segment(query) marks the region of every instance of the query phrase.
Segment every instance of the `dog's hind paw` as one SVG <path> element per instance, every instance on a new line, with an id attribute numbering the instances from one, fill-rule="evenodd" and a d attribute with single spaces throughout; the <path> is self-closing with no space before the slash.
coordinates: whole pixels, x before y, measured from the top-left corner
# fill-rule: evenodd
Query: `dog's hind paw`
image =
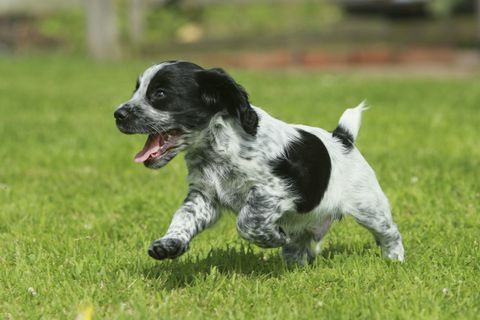
<path id="1" fill-rule="evenodd" d="M 261 230 L 263 231 L 258 230 L 252 234 L 248 240 L 249 240 L 258 246 L 262 248 L 274 248 L 281 247 L 289 243 L 290 241 L 289 237 L 286 234 L 280 227 L 275 230 Z"/>
<path id="2" fill-rule="evenodd" d="M 159 260 L 167 259 L 168 258 L 173 259 L 185 253 L 188 249 L 188 244 L 183 241 L 179 239 L 171 238 L 162 238 L 157 240 L 152 243 L 148 250 L 148 255 L 153 258 Z"/>
<path id="3" fill-rule="evenodd" d="M 383 256 L 388 259 L 395 260 L 397 260 L 403 263 L 405 259 L 405 255 L 404 250 L 402 243 L 400 243 L 398 244 L 392 248 L 384 248 L 383 251 Z"/>

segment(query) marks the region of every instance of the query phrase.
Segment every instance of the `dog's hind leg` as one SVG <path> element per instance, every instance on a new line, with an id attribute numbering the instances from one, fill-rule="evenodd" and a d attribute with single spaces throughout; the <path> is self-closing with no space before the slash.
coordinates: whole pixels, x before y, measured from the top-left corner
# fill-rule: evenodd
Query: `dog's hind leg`
<path id="1" fill-rule="evenodd" d="M 334 220 L 334 216 L 331 216 L 326 219 L 317 225 L 312 229 L 313 236 L 313 240 L 315 245 L 313 250 L 312 251 L 310 260 L 314 259 L 316 255 L 320 253 L 322 241 L 327 232 L 329 231 L 330 227 Z"/>
<path id="2" fill-rule="evenodd" d="M 296 264 L 303 265 L 307 262 L 312 263 L 315 259 L 316 255 L 320 252 L 321 241 L 329 229 L 333 221 L 333 217 L 328 217 L 328 218 L 312 228 L 311 230 L 306 230 L 299 234 L 291 236 L 291 241 L 282 247 L 282 254 L 283 258 L 287 264 Z"/>
<path id="3" fill-rule="evenodd" d="M 272 196 L 259 188 L 252 188 L 249 193 L 246 203 L 240 211 L 237 220 L 237 230 L 241 237 L 263 248 L 271 248 L 280 247 L 289 242 L 289 238 L 281 227 L 277 225 L 277 221 L 282 217 L 283 213 L 278 207 L 279 197 Z"/>
<path id="4" fill-rule="evenodd" d="M 355 220 L 361 225 L 368 229 L 374 236 L 377 243 L 381 248 L 384 257 L 404 262 L 404 248 L 402 242 L 402 237 L 397 226 L 392 219 L 389 203 L 384 194 L 380 191 L 376 200 L 370 203 L 366 202 L 362 202 L 355 211 L 351 213 Z"/>
<path id="5" fill-rule="evenodd" d="M 297 264 L 303 266 L 307 262 L 313 261 L 315 257 L 315 252 L 313 248 L 312 249 L 313 236 L 310 232 L 304 231 L 303 233 L 291 236 L 290 242 L 282 247 L 282 256 L 284 260 L 288 265 L 292 265 Z"/>

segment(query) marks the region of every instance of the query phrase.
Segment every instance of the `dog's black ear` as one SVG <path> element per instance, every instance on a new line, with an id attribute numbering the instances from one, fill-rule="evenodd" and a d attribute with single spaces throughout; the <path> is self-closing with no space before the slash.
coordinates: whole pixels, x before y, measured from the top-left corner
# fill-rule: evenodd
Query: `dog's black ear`
<path id="1" fill-rule="evenodd" d="M 214 69 L 198 71 L 195 75 L 200 90 L 201 98 L 208 107 L 218 111 L 226 109 L 230 115 L 238 119 L 244 131 L 251 135 L 256 135 L 258 124 L 258 115 L 250 105 L 247 94 L 244 88 L 233 80 L 223 69 L 215 68 Z"/>

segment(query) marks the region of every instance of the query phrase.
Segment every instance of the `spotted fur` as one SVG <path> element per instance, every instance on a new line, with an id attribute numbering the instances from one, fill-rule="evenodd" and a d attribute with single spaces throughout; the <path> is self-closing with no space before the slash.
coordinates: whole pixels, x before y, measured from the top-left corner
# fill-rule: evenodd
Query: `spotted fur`
<path id="1" fill-rule="evenodd" d="M 372 232 L 386 257 L 403 261 L 404 253 L 401 235 L 392 220 L 389 203 L 378 183 L 374 172 L 354 145 L 364 105 L 346 111 L 340 120 L 338 129 L 332 133 L 322 129 L 303 125 L 288 124 L 271 116 L 265 111 L 250 104 L 246 91 L 221 69 L 204 69 L 192 63 L 171 61 L 151 67 L 141 75 L 132 98 L 116 110 L 117 125 L 123 133 L 152 133 L 173 129 L 181 130 L 182 134 L 174 148 L 162 157 L 144 162 L 147 167 L 156 168 L 164 166 L 179 152 L 184 150 L 188 171 L 189 193 L 181 207 L 177 210 L 165 235 L 153 243 L 149 250 L 149 255 L 156 259 L 175 258 L 187 251 L 192 238 L 220 218 L 223 207 L 237 213 L 237 229 L 240 236 L 263 248 L 283 247 L 282 253 L 287 262 L 303 263 L 314 258 L 318 245 L 334 220 L 350 214 L 359 223 Z M 157 102 L 151 92 L 159 92 L 159 86 L 163 92 Z"/>

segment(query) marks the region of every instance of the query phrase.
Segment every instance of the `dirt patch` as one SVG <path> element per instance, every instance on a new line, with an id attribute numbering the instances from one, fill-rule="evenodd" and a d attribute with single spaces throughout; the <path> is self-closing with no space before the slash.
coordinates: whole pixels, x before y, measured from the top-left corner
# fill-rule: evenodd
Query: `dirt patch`
<path id="1" fill-rule="evenodd" d="M 271 69 L 297 67 L 312 69 L 321 69 L 351 67 L 409 67 L 438 68 L 480 70 L 480 54 L 475 51 L 467 51 L 448 48 L 415 47 L 400 49 L 378 48 L 370 48 L 336 51 L 332 51 L 317 49 L 312 49 L 300 51 L 277 50 L 257 52 L 243 52 L 205 55 L 202 60 L 209 63 L 227 65 L 250 69 Z"/>

